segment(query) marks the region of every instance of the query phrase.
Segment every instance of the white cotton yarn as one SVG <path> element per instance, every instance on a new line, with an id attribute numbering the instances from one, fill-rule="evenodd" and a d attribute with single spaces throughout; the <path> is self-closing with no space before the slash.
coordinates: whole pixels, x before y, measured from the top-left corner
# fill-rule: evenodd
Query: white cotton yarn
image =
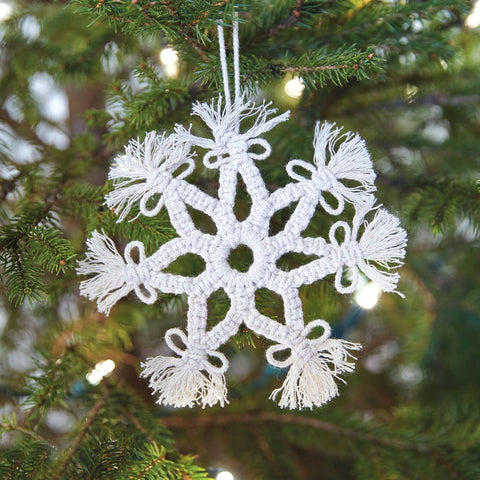
<path id="1" fill-rule="evenodd" d="M 228 403 L 224 376 L 229 361 L 218 349 L 236 333 L 241 324 L 275 342 L 266 352 L 267 361 L 276 367 L 289 369 L 283 385 L 271 394 L 281 407 L 296 409 L 319 407 L 338 394 L 337 381 L 341 374 L 354 371 L 354 357 L 349 353 L 360 348 L 359 344 L 332 338 L 328 322 L 319 319 L 305 324 L 298 288 L 333 275 L 337 292 L 350 294 L 356 289 L 361 272 L 388 292 L 394 292 L 400 276 L 394 270 L 402 265 L 407 239 L 398 219 L 376 204 L 373 166 L 364 140 L 327 122 L 318 123 L 315 131 L 313 163 L 295 159 L 286 164 L 286 171 L 293 181 L 270 194 L 255 163 L 271 155 L 271 145 L 260 136 L 288 119 L 289 111 L 278 116 L 269 104 L 255 105 L 240 90 L 238 24 L 234 28 L 234 67 L 235 99 L 231 102 L 223 30 L 219 25 L 220 53 L 226 99 L 194 104 L 192 114 L 200 117 L 211 131 L 213 138 L 197 137 L 179 124 L 171 135 L 149 132 L 143 142 L 132 140 L 115 160 L 108 177 L 114 181 L 114 190 L 106 196 L 106 204 L 124 221 L 135 203 L 139 205 L 140 215 L 153 216 L 165 207 L 178 237 L 164 244 L 151 257 L 146 257 L 143 244 L 137 241 L 128 243 L 122 256 L 105 233 L 94 232 L 88 241 L 86 258 L 79 263 L 78 273 L 91 276 L 80 283 L 80 292 L 88 298 L 97 300 L 98 309 L 107 315 L 118 300 L 132 291 L 145 303 L 154 304 L 158 292 L 188 295 L 187 333 L 176 327 L 166 333 L 166 343 L 177 356 L 160 356 L 145 360 L 142 375 L 150 378 L 150 387 L 159 395 L 157 403 L 179 407 Z M 309 224 L 318 204 L 333 217 L 342 213 L 347 203 L 353 205 L 355 212 L 351 224 L 338 220 L 331 227 L 326 238 L 303 238 L 302 233 Z M 204 167 L 219 170 L 218 197 L 211 196 L 185 180 L 195 167 L 195 147 L 207 150 L 203 158 Z M 284 301 L 285 323 L 280 323 L 259 313 L 255 306 L 255 291 L 264 287 L 279 294 Z M 187 253 L 199 254 L 205 261 L 205 270 L 197 277 L 185 277 L 163 272 L 174 260 Z M 232 302 L 224 320 L 207 331 L 207 298 L 222 287 Z M 242 177 L 252 201 L 250 215 L 240 222 L 234 212 L 238 174 Z M 227 261 L 231 251 L 240 245 L 245 245 L 253 251 L 253 263 L 247 272 L 234 271 Z M 290 251 L 318 257 L 309 263 L 289 271 L 280 270 L 276 265 L 279 258 Z M 186 206 L 200 210 L 212 218 L 218 228 L 215 235 L 200 232 L 194 224 Z M 269 237 L 270 220 L 274 213 L 298 201 L 283 230 Z M 323 329 L 322 335 L 315 339 L 308 338 L 315 326 Z M 281 361 L 275 355 L 285 350 L 289 356 Z M 245 119 L 253 119 L 253 126 L 241 128 Z M 351 272 L 349 283 L 344 283 L 345 269 Z M 335 198 L 335 206 L 329 203 L 326 192 Z"/>

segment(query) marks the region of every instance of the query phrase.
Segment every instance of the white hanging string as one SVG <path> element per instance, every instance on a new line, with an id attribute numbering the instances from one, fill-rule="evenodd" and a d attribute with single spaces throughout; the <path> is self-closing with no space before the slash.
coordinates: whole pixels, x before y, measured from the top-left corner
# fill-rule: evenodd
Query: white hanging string
<path id="1" fill-rule="evenodd" d="M 231 106 L 231 97 L 229 85 L 227 58 L 223 26 L 219 24 L 218 27 L 218 32 L 220 56 L 224 89 L 226 106 L 229 110 Z M 239 44 L 239 35 L 238 22 L 236 19 L 233 26 L 233 42 L 234 64 L 234 85 L 235 101 L 237 104 L 240 100 L 241 95 L 240 78 Z"/>
<path id="2" fill-rule="evenodd" d="M 225 43 L 224 34 L 222 25 L 218 25 L 218 33 L 220 56 L 221 64 L 225 97 L 226 108 L 229 110 L 231 107 L 231 101 L 228 74 Z"/>
<path id="3" fill-rule="evenodd" d="M 233 26 L 233 40 L 234 62 L 234 67 L 235 97 L 235 101 L 237 104 L 240 100 L 241 93 L 240 88 L 240 74 L 239 51 L 239 37 L 238 20 L 236 19 Z M 235 13 L 235 17 L 237 18 L 239 14 Z"/>

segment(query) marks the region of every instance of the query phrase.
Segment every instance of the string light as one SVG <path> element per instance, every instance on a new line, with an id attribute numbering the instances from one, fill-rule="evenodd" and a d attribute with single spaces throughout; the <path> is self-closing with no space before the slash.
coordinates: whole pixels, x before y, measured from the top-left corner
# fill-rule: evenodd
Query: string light
<path id="1" fill-rule="evenodd" d="M 372 309 L 377 303 L 381 295 L 382 291 L 381 287 L 377 284 L 373 282 L 370 282 L 360 287 L 355 293 L 354 300 L 359 306 L 364 309 Z"/>
<path id="2" fill-rule="evenodd" d="M 174 48 L 169 47 L 161 50 L 160 55 L 160 60 L 163 65 L 165 70 L 165 74 L 169 77 L 177 77 L 179 68 L 179 62 L 178 53 Z"/>
<path id="3" fill-rule="evenodd" d="M 0 5 L 0 22 L 6 21 L 10 18 L 13 11 L 13 8 L 11 4 L 7 2 L 1 0 Z"/>
<path id="4" fill-rule="evenodd" d="M 223 471 L 217 474 L 219 475 L 216 476 L 216 480 L 234 480 L 234 478 L 233 474 L 227 471 Z"/>
<path id="5" fill-rule="evenodd" d="M 297 99 L 301 97 L 305 88 L 305 86 L 304 82 L 301 78 L 297 77 L 288 81 L 285 85 L 284 89 L 288 96 Z"/>
<path id="6" fill-rule="evenodd" d="M 469 28 L 476 28 L 480 26 L 480 0 L 477 0 L 474 6 L 472 11 L 465 21 L 465 25 Z"/>
<path id="7" fill-rule="evenodd" d="M 96 385 L 101 382 L 101 380 L 112 372 L 115 368 L 115 363 L 112 359 L 107 359 L 96 364 L 94 369 L 86 375 L 86 378 L 89 383 L 93 385 Z"/>

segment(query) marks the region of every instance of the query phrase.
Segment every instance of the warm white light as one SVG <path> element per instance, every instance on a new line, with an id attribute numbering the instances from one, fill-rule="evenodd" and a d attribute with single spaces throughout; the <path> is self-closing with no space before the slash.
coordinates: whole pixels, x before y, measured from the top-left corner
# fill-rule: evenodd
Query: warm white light
<path id="1" fill-rule="evenodd" d="M 108 359 L 108 360 L 103 361 L 96 364 L 95 369 L 99 371 L 102 376 L 105 376 L 112 372 L 115 368 L 115 362 L 112 360 Z"/>
<path id="2" fill-rule="evenodd" d="M 86 375 L 86 378 L 89 383 L 93 385 L 97 385 L 103 378 L 111 373 L 115 368 L 115 362 L 109 359 L 104 361 L 98 362 L 93 370 Z"/>
<path id="3" fill-rule="evenodd" d="M 178 54 L 175 49 L 168 47 L 170 48 L 165 48 L 161 50 L 160 54 L 160 58 L 161 62 L 165 65 L 169 65 L 173 64 L 178 63 Z"/>
<path id="4" fill-rule="evenodd" d="M 219 475 L 216 476 L 216 480 L 234 480 L 234 478 L 233 474 L 227 471 L 223 471 L 217 474 Z"/>
<path id="5" fill-rule="evenodd" d="M 179 60 L 177 51 L 169 47 L 170 48 L 165 48 L 161 50 L 160 55 L 160 60 L 164 67 L 166 75 L 169 77 L 176 77 L 178 73 Z"/>
<path id="6" fill-rule="evenodd" d="M 470 28 L 475 28 L 480 26 L 480 0 L 477 0 L 472 11 L 465 21 L 465 25 Z"/>
<path id="7" fill-rule="evenodd" d="M 95 385 L 99 384 L 103 377 L 98 371 L 94 369 L 86 375 L 86 378 L 89 383 L 93 385 Z"/>
<path id="8" fill-rule="evenodd" d="M 291 97 L 296 99 L 301 97 L 305 88 L 305 85 L 302 79 L 298 77 L 295 78 L 290 80 L 285 84 L 284 91 Z"/>
<path id="9" fill-rule="evenodd" d="M 359 306 L 364 309 L 370 309 L 374 307 L 377 303 L 380 297 L 382 290 L 380 286 L 373 282 L 371 282 L 361 287 L 355 292 L 354 299 Z"/>
<path id="10" fill-rule="evenodd" d="M 0 22 L 2 22 L 9 19 L 13 11 L 13 8 L 11 4 L 7 2 L 1 1 L 0 2 Z"/>

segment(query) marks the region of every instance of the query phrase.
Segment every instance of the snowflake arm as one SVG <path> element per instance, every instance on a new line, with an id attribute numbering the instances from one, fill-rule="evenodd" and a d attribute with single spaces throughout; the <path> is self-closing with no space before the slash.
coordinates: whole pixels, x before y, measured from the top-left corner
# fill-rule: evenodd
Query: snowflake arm
<path id="1" fill-rule="evenodd" d="M 199 288 L 205 288 L 202 284 L 203 277 L 187 277 L 161 272 L 179 257 L 188 253 L 203 254 L 209 244 L 209 236 L 198 233 L 187 238 L 176 238 L 161 246 L 157 252 L 150 257 L 146 257 L 143 243 L 137 241 L 131 242 L 126 245 L 123 257 L 117 250 L 113 241 L 104 234 L 94 231 L 91 238 L 87 242 L 88 250 L 86 259 L 79 263 L 78 273 L 84 275 L 93 274 L 93 276 L 81 282 L 80 287 L 80 292 L 92 300 L 97 300 L 99 311 L 108 314 L 113 305 L 134 290 L 139 299 L 145 303 L 150 304 L 156 300 L 156 290 L 166 293 L 189 293 Z"/>
<path id="2" fill-rule="evenodd" d="M 145 260 L 144 245 L 140 242 L 131 242 L 126 246 L 123 258 L 119 253 L 113 241 L 103 233 L 95 231 L 87 241 L 88 250 L 85 260 L 79 262 L 77 272 L 82 275 L 94 275 L 80 283 L 80 293 L 90 299 L 97 300 L 98 310 L 108 315 L 112 307 L 122 298 L 134 290 L 141 300 L 148 304 L 154 303 L 156 295 L 152 287 L 146 279 L 142 278 L 139 274 L 136 261 L 132 255 L 133 251 L 137 250 L 140 264 Z"/>
<path id="3" fill-rule="evenodd" d="M 357 135 L 349 133 L 341 135 L 341 129 L 332 124 L 326 122 L 321 126 L 317 122 L 314 140 L 314 164 L 300 160 L 292 160 L 287 164 L 286 169 L 288 175 L 299 183 L 290 184 L 274 192 L 270 199 L 271 208 L 276 211 L 298 201 L 294 211 L 286 225 L 284 231 L 299 234 L 307 227 L 314 213 L 318 202 L 330 215 L 338 215 L 344 210 L 345 202 L 368 205 L 374 197 L 371 193 L 376 189 L 373 183 L 375 177 L 370 157 L 364 141 Z M 328 192 L 335 198 L 336 206 L 329 203 L 322 192 Z M 357 186 L 346 186 L 341 180 L 346 180 L 356 182 Z"/>
<path id="4" fill-rule="evenodd" d="M 116 157 L 114 163 L 109 172 L 109 179 L 114 180 L 114 188 L 106 197 L 105 203 L 109 208 L 114 209 L 119 217 L 118 222 L 123 221 L 135 204 L 139 204 L 140 213 L 146 216 L 153 216 L 159 213 L 167 198 L 173 195 L 176 199 L 180 198 L 183 202 L 195 206 L 199 206 L 209 214 L 213 214 L 218 201 L 209 195 L 196 188 L 184 180 L 194 169 L 194 158 L 190 151 L 190 144 L 180 141 L 177 135 L 160 135 L 155 132 L 148 132 L 143 143 L 138 140 L 131 140 L 125 148 L 125 153 Z"/>

